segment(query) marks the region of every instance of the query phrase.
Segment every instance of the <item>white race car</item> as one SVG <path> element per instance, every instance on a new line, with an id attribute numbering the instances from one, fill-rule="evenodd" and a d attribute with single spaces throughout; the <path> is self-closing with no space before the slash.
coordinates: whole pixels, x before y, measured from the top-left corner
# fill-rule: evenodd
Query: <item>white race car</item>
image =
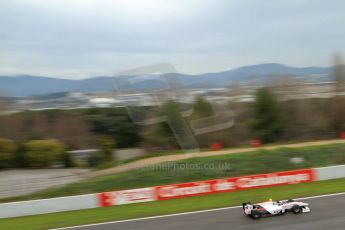
<path id="1" fill-rule="evenodd" d="M 243 206 L 244 214 L 254 219 L 258 219 L 264 216 L 267 216 L 282 215 L 290 211 L 295 214 L 310 212 L 309 204 L 307 203 L 295 201 L 290 199 L 291 200 L 276 201 L 272 201 L 271 199 L 268 201 L 255 204 L 247 203 L 243 203 Z"/>

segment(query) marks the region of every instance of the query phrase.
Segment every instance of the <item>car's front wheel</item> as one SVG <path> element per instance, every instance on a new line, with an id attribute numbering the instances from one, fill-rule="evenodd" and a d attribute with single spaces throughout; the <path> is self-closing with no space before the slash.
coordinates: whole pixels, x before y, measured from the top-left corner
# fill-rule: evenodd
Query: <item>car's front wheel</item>
<path id="1" fill-rule="evenodd" d="M 302 212 L 302 207 L 301 207 L 297 205 L 296 205 L 292 207 L 292 211 L 294 214 L 298 214 Z"/>
<path id="2" fill-rule="evenodd" d="M 254 219 L 258 219 L 261 218 L 261 213 L 255 210 L 254 209 L 251 213 L 251 217 Z"/>

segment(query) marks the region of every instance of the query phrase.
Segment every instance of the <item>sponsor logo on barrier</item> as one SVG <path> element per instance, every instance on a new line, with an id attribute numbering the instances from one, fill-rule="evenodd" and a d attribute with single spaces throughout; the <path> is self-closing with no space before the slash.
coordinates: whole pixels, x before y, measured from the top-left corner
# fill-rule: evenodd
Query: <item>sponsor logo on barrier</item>
<path id="1" fill-rule="evenodd" d="M 157 200 L 155 194 L 156 194 L 154 186 L 149 188 L 135 189 L 130 190 L 126 190 L 111 192 L 106 192 L 98 194 L 98 198 L 100 202 L 100 206 L 104 207 L 113 205 L 117 205 L 135 203 L 152 201 Z"/>
<path id="2" fill-rule="evenodd" d="M 145 202 L 152 201 L 156 200 L 155 192 L 155 188 L 153 187 L 149 188 L 147 188 L 139 189 L 128 190 L 118 191 L 116 194 L 116 204 L 127 204 L 132 203 Z"/>
<path id="3" fill-rule="evenodd" d="M 314 170 L 312 169 L 301 169 L 303 170 L 298 170 L 255 175 L 239 177 L 210 180 L 177 184 L 152 187 L 148 188 L 127 190 L 103 193 L 98 194 L 100 206 L 105 206 L 125 204 L 169 199 L 203 195 L 249 189 L 283 185 L 310 182 L 315 181 Z"/>
<path id="4" fill-rule="evenodd" d="M 211 194 L 215 193 L 224 192 L 228 192 L 247 189 L 291 184 L 309 182 L 314 181 L 314 176 L 313 169 L 305 169 L 299 170 L 256 175 L 222 179 L 178 184 L 162 186 L 156 186 L 158 200 L 164 200 L 174 198 L 178 198 L 191 196 Z"/>
<path id="5" fill-rule="evenodd" d="M 115 205 L 115 198 L 116 192 L 105 192 L 97 194 L 97 198 L 99 202 L 98 202 L 100 207 L 105 207 L 113 205 Z"/>
<path id="6" fill-rule="evenodd" d="M 191 196 L 195 195 L 199 195 L 208 194 L 213 192 L 212 189 L 211 185 L 209 182 L 205 181 L 206 182 L 187 183 L 168 186 L 156 187 L 156 189 L 158 192 L 158 196 L 161 198 L 166 198 L 175 197 L 173 198 Z"/>
<path id="7" fill-rule="evenodd" d="M 238 189 L 245 188 L 251 188 L 271 186 L 287 184 L 291 184 L 312 181 L 312 175 L 308 172 L 300 172 L 302 173 L 294 174 L 280 175 L 279 173 L 263 175 L 262 176 L 246 177 L 239 178 L 236 182 L 236 187 L 237 185 Z"/>
<path id="8" fill-rule="evenodd" d="M 220 192 L 224 192 L 231 191 L 236 189 L 235 184 L 231 179 L 220 179 L 222 180 L 217 180 L 213 181 L 212 187 L 213 191 Z"/>

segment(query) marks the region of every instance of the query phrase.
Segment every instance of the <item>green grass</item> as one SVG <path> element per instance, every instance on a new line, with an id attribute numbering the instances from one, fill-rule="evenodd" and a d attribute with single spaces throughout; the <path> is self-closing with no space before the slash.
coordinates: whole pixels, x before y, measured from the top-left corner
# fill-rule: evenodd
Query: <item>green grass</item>
<path id="1" fill-rule="evenodd" d="M 143 203 L 84 210 L 32 216 L 14 218 L 0 219 L 0 223 L 1 229 L 12 230 L 29 230 L 44 229 L 62 227 L 85 224 L 96 223 L 108 221 L 120 220 L 143 217 L 176 213 L 239 205 L 245 201 L 249 201 L 256 202 L 269 199 L 285 199 L 341 192 L 345 192 L 345 179 L 332 180 L 308 183 L 250 190 L 243 191 L 217 194 L 179 199 L 175 199 L 164 201 Z"/>
<path id="2" fill-rule="evenodd" d="M 212 157 L 196 158 L 175 162 L 177 165 L 172 165 L 166 164 L 166 167 L 153 169 L 151 168 L 138 169 L 120 173 L 92 178 L 80 182 L 57 188 L 53 188 L 45 190 L 29 195 L 21 197 L 2 199 L 1 202 L 5 202 L 21 200 L 46 198 L 100 192 L 143 187 L 192 181 L 255 174 L 315 167 L 320 167 L 334 165 L 345 164 L 345 144 L 334 144 L 328 145 L 298 148 L 281 148 L 273 150 L 260 150 L 244 153 L 231 154 Z M 204 169 L 184 170 L 176 170 L 176 166 L 190 165 L 193 164 L 202 167 L 212 164 L 219 169 L 209 170 Z M 300 157 L 304 159 L 304 162 L 298 164 L 289 162 L 292 157 Z"/>

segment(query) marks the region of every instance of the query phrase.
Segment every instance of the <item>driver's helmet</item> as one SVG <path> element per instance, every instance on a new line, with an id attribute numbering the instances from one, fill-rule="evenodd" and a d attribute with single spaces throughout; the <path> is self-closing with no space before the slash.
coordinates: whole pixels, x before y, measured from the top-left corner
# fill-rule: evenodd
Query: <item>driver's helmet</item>
<path id="1" fill-rule="evenodd" d="M 273 202 L 273 200 L 271 199 L 268 200 L 271 202 Z"/>

